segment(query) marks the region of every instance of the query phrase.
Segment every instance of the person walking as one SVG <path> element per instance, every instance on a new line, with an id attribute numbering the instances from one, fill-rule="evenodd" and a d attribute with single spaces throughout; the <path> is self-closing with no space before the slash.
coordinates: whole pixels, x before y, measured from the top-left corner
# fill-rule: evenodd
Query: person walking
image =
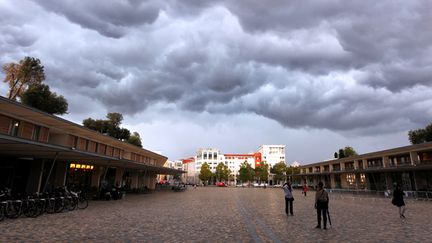
<path id="1" fill-rule="evenodd" d="M 306 183 L 304 183 L 303 187 L 303 191 L 302 191 L 305 198 L 307 195 L 308 187 Z"/>
<path id="2" fill-rule="evenodd" d="M 404 214 L 405 212 L 405 208 L 406 210 L 404 199 L 403 200 L 404 193 L 402 189 L 401 188 L 400 184 L 398 184 L 397 183 L 396 188 L 393 193 L 393 195 L 392 204 L 398 207 L 399 208 L 399 212 L 400 218 L 406 219 L 405 218 Z"/>
<path id="3" fill-rule="evenodd" d="M 321 183 L 320 181 L 318 184 L 318 190 L 316 191 L 315 200 L 315 208 L 317 211 L 317 220 L 318 224 L 317 224 L 316 228 L 321 228 L 321 216 L 322 214 L 324 228 L 322 229 L 327 229 L 327 213 L 329 200 L 328 193 L 324 190 L 322 181 Z"/>
<path id="4" fill-rule="evenodd" d="M 282 188 L 283 188 L 285 195 L 285 209 L 286 215 L 287 215 L 291 214 L 293 217 L 293 204 L 294 198 L 292 192 L 291 182 L 289 180 L 288 182 L 284 184 Z"/>

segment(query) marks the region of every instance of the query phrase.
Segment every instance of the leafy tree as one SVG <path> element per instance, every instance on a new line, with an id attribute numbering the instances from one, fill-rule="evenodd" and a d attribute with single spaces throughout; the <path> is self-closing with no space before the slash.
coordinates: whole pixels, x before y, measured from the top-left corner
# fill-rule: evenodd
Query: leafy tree
<path id="1" fill-rule="evenodd" d="M 50 90 L 49 86 L 44 84 L 31 84 L 27 90 L 22 93 L 20 97 L 22 103 L 46 112 L 50 114 L 57 114 L 61 115 L 67 113 L 68 108 L 68 104 L 66 100 L 63 96 L 59 96 L 54 92 L 53 94 Z"/>
<path id="2" fill-rule="evenodd" d="M 230 182 L 233 181 L 235 181 L 235 176 L 233 174 L 229 174 L 228 179 Z"/>
<path id="3" fill-rule="evenodd" d="M 345 157 L 344 150 L 343 149 L 339 149 L 338 159 L 339 158 L 340 159 Z"/>
<path id="4" fill-rule="evenodd" d="M 339 149 L 339 153 L 335 152 L 334 155 L 335 158 L 339 158 L 339 159 L 347 157 L 355 156 L 359 154 L 351 147 L 349 146 L 344 147 L 346 148 Z"/>
<path id="5" fill-rule="evenodd" d="M 432 123 L 428 125 L 423 129 L 411 130 L 408 133 L 409 139 L 412 144 L 418 144 L 432 141 Z"/>
<path id="6" fill-rule="evenodd" d="M 9 85 L 8 98 L 14 100 L 18 97 L 31 85 L 35 84 L 39 84 L 45 79 L 44 68 L 39 59 L 31 57 L 26 57 L 18 62 L 20 63 L 8 63 L 3 65 L 3 70 L 6 75 L 3 81 Z"/>
<path id="7" fill-rule="evenodd" d="M 138 132 L 134 132 L 127 140 L 127 142 L 136 146 L 141 147 L 142 147 L 142 144 L 140 136 Z"/>
<path id="8" fill-rule="evenodd" d="M 280 162 L 271 167 L 270 172 L 275 175 L 273 177 L 276 183 L 277 184 L 285 179 L 285 177 L 284 173 L 286 173 L 286 167 L 287 167 L 285 163 L 284 162 Z"/>
<path id="9" fill-rule="evenodd" d="M 266 182 L 267 182 L 269 173 L 269 166 L 264 161 L 261 165 L 255 168 L 255 176 L 259 182 L 265 181 Z"/>
<path id="10" fill-rule="evenodd" d="M 100 120 L 102 119 L 95 120 L 91 118 L 86 118 L 88 119 L 83 120 L 83 125 L 88 128 L 110 136 L 120 140 L 128 142 L 129 140 L 133 144 L 142 147 L 141 140 L 139 134 L 135 132 L 130 140 L 131 134 L 128 129 L 120 127 L 123 118 L 122 114 L 118 113 L 108 113 L 106 117 L 108 120 Z"/>
<path id="11" fill-rule="evenodd" d="M 205 184 L 211 179 L 213 174 L 210 169 L 209 165 L 205 162 L 206 163 L 203 163 L 200 170 L 199 179 Z"/>
<path id="12" fill-rule="evenodd" d="M 120 126 L 123 119 L 123 115 L 119 113 L 108 113 L 106 116 L 106 117 L 108 120 L 109 124 L 110 124 L 115 127 L 119 127 Z"/>
<path id="13" fill-rule="evenodd" d="M 345 157 L 349 157 L 358 155 L 356 151 L 351 147 L 350 146 L 346 146 L 344 149 L 344 155 Z"/>
<path id="14" fill-rule="evenodd" d="M 217 181 L 228 181 L 228 178 L 230 174 L 230 169 L 229 171 L 228 166 L 221 162 L 217 165 L 215 175 Z"/>
<path id="15" fill-rule="evenodd" d="M 241 181 L 245 181 L 249 182 L 253 179 L 255 172 L 254 174 L 254 170 L 249 163 L 246 162 L 248 161 L 244 161 L 240 166 L 239 173 L 239 177 Z"/>
<path id="16" fill-rule="evenodd" d="M 301 181 L 301 177 L 297 175 L 300 174 L 300 169 L 299 167 L 289 166 L 287 167 L 286 168 L 286 175 L 291 177 L 291 181 L 294 182 L 294 181 L 299 182 Z"/>
<path id="17" fill-rule="evenodd" d="M 425 129 L 419 129 L 415 130 L 410 130 L 408 133 L 409 139 L 412 145 L 413 144 L 417 144 L 424 143 L 425 141 Z"/>

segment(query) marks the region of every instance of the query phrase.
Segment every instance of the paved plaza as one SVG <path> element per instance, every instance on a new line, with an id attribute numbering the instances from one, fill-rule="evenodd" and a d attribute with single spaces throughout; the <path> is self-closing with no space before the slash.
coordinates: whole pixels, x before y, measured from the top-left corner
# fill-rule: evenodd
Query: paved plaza
<path id="1" fill-rule="evenodd" d="M 316 219 L 313 200 L 314 192 L 310 192 L 305 199 L 299 191 L 295 191 L 294 216 L 285 216 L 283 192 L 280 188 L 230 188 L 200 187 L 196 189 L 190 188 L 184 192 L 160 191 L 151 194 L 127 195 L 125 200 L 115 201 L 91 201 L 87 209 L 51 215 L 43 215 L 37 218 L 22 218 L 15 220 L 5 219 L 1 224 L 0 242 L 80 242 L 84 241 L 89 242 L 431 242 L 431 230 L 432 202 L 407 201 L 406 220 L 401 220 L 398 215 L 397 208 L 391 205 L 390 199 L 364 198 L 330 194 L 330 210 L 333 225 L 327 230 L 315 229 Z"/>

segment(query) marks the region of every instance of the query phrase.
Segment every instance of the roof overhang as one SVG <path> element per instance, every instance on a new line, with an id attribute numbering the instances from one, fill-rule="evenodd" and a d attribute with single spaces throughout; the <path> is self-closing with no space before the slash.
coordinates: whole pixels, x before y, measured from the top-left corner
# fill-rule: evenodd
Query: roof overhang
<path id="1" fill-rule="evenodd" d="M 29 160 L 38 159 L 42 159 L 80 163 L 85 163 L 93 165 L 117 167 L 134 170 L 139 170 L 153 172 L 160 174 L 178 174 L 185 173 L 185 171 L 152 165 L 140 163 L 134 161 L 107 156 L 99 154 L 76 150 L 72 148 L 38 142 L 11 136 L 0 134 L 0 156 L 7 156 L 16 158 Z"/>

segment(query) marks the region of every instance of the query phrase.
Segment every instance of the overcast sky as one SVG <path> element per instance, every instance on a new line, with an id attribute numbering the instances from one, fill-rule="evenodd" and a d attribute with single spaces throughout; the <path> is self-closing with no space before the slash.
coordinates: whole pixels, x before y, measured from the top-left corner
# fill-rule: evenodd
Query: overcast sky
<path id="1" fill-rule="evenodd" d="M 69 101 L 69 114 L 62 117 L 80 124 L 87 117 L 103 119 L 107 112 L 121 112 L 124 116 L 123 126 L 140 134 L 145 148 L 161 152 L 172 160 L 193 156 L 199 147 L 217 147 L 224 153 L 245 153 L 254 151 L 262 144 L 285 144 L 288 164 L 295 160 L 305 164 L 328 159 L 341 147 L 353 146 L 360 154 L 409 144 L 407 133 L 410 129 L 422 128 L 432 121 L 432 1 L 345 1 L 288 1 L 236 0 L 228 1 L 183 0 L 147 1 L 107 0 L 103 1 L 45 0 L 0 0 L 0 63 L 17 62 L 26 56 L 38 57 L 45 67 L 46 83 L 58 94 L 62 95 Z M 6 96 L 7 84 L 0 83 L 0 94 Z"/>

